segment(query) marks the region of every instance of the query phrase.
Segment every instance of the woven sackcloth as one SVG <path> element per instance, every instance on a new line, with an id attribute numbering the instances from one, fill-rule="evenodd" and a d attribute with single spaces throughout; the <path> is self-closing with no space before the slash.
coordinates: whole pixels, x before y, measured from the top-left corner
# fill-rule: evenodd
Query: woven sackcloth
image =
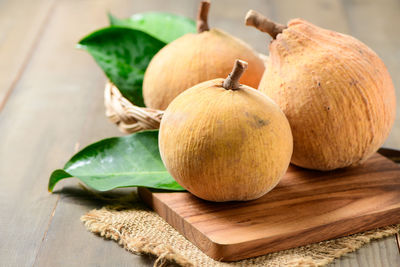
<path id="1" fill-rule="evenodd" d="M 278 252 L 265 255 L 232 263 L 219 262 L 212 259 L 200 251 L 197 247 L 187 240 L 159 216 L 139 201 L 135 192 L 130 198 L 120 201 L 112 206 L 106 206 L 100 209 L 96 209 L 89 212 L 81 218 L 88 230 L 105 238 L 114 240 L 127 250 L 136 254 L 148 254 L 156 257 L 155 267 L 171 264 L 175 264 L 179 266 L 205 266 L 210 267 L 227 266 L 324 266 L 345 254 L 354 251 L 372 240 L 396 234 L 400 231 L 400 224 L 373 230 L 358 234 Z"/>

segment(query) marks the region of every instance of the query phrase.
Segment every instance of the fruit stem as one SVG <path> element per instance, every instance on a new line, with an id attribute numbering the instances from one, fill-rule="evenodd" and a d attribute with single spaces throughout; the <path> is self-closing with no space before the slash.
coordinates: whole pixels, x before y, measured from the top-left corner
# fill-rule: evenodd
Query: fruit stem
<path id="1" fill-rule="evenodd" d="M 263 32 L 265 32 L 269 34 L 274 40 L 278 34 L 282 33 L 283 30 L 287 28 L 286 26 L 278 23 L 276 23 L 270 20 L 261 14 L 253 10 L 249 10 L 245 18 L 245 24 L 249 26 L 252 26 Z"/>
<path id="2" fill-rule="evenodd" d="M 208 15 L 209 11 L 210 3 L 209 1 L 201 1 L 199 7 L 197 17 L 197 32 L 199 33 L 210 30 L 209 29 L 208 22 Z"/>
<path id="3" fill-rule="evenodd" d="M 240 85 L 239 81 L 241 76 L 247 68 L 248 64 L 247 62 L 240 60 L 236 59 L 235 64 L 232 71 L 224 81 L 223 83 L 223 87 L 228 90 L 235 90 L 239 89 Z"/>

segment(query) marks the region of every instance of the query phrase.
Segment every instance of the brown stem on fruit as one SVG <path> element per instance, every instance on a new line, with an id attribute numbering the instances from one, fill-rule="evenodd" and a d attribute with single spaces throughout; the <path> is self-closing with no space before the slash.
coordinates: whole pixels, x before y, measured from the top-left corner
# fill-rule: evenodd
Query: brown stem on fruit
<path id="1" fill-rule="evenodd" d="M 283 30 L 287 28 L 287 26 L 277 23 L 274 22 L 270 20 L 261 14 L 253 10 L 249 10 L 245 18 L 245 24 L 249 26 L 252 26 L 263 32 L 265 32 L 269 34 L 273 39 L 276 39 L 276 37 L 280 32 L 281 34 Z"/>
<path id="2" fill-rule="evenodd" d="M 232 71 L 224 81 L 223 83 L 223 87 L 228 90 L 235 90 L 239 89 L 240 85 L 239 81 L 242 75 L 247 68 L 248 64 L 247 62 L 240 60 L 236 60 Z"/>
<path id="3" fill-rule="evenodd" d="M 197 32 L 199 33 L 210 30 L 209 29 L 208 22 L 208 15 L 210 4 L 210 2 L 208 1 L 201 1 L 199 6 L 197 18 Z"/>

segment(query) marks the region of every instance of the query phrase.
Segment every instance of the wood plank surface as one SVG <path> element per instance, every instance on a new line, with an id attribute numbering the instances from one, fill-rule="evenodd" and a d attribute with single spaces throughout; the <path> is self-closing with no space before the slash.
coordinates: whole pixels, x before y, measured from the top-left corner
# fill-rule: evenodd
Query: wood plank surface
<path id="1" fill-rule="evenodd" d="M 0 110 L 1 110 L 9 94 L 10 94 L 28 61 L 34 52 L 35 44 L 39 41 L 41 34 L 50 15 L 54 0 L 38 0 L 34 1 L 28 0 L 22 0 L 16 1 L 9 0 L 0 2 L 0 91 Z"/>
<path id="2" fill-rule="evenodd" d="M 399 104 L 400 88 L 399 47 L 399 34 L 400 28 L 392 25 L 397 25 L 400 18 L 400 1 L 394 0 L 377 1 L 371 0 L 354 0 L 350 1 L 344 0 L 305 0 L 301 1 L 279 0 L 273 0 L 268 2 L 273 6 L 269 12 L 271 14 L 271 18 L 281 23 L 285 23 L 292 18 L 300 17 L 305 19 L 322 27 L 348 34 L 354 35 L 373 49 L 381 56 L 391 74 L 396 89 L 397 101 Z M 372 245 L 366 245 L 363 249 L 349 254 L 349 256 L 343 259 L 345 263 L 352 263 L 348 266 L 367 266 L 364 259 L 379 259 L 378 262 L 385 262 L 384 249 L 380 246 L 381 250 L 372 249 Z M 399 116 L 397 116 L 392 132 L 385 144 L 388 147 L 400 149 L 400 125 Z M 388 238 L 386 241 L 380 240 L 374 242 L 378 244 L 384 243 L 391 251 L 396 251 L 397 245 L 394 238 Z M 375 265 L 378 266 L 395 266 L 399 261 L 389 261 L 390 265 Z M 269 15 L 265 7 L 264 10 L 260 10 L 265 14 Z M 334 264 L 340 264 L 342 259 L 338 259 Z M 397 111 L 398 115 L 400 110 L 398 104 Z M 368 266 L 376 266 L 372 264 Z"/>
<path id="3" fill-rule="evenodd" d="M 3 266 L 33 266 L 59 199 L 59 195 L 50 195 L 46 189 L 49 175 L 54 168 L 61 167 L 74 151 L 74 146 L 78 142 L 84 145 L 102 138 L 118 134 L 116 128 L 104 119 L 102 88 L 105 78 L 91 58 L 84 53 L 75 49 L 74 45 L 79 38 L 106 22 L 105 7 L 101 8 L 107 1 L 86 2 L 86 9 L 81 8 L 81 1 L 63 1 L 56 4 L 31 58 L 0 115 L 0 159 L 0 189 L 0 212 L 2 216 L 0 223 L 0 258 Z M 65 240 L 63 244 L 72 247 L 77 240 Z M 79 217 L 75 218 L 64 217 L 63 221 L 79 220 Z M 29 25 L 29 16 L 25 21 Z"/>
<path id="4" fill-rule="evenodd" d="M 246 14 L 249 9 L 260 9 L 269 15 L 273 5 L 268 1 L 261 0 L 245 1 L 235 1 L 234 3 L 230 0 L 219 0 L 217 1 L 212 1 L 211 7 L 209 13 L 209 23 L 210 27 L 214 27 L 222 29 L 227 32 L 246 41 L 255 49 L 259 52 L 264 54 L 268 54 L 268 47 L 269 41 L 264 37 L 266 36 L 255 30 L 250 28 L 244 24 L 244 19 Z"/>
<path id="5" fill-rule="evenodd" d="M 69 137 L 68 142 L 75 140 L 84 145 L 97 140 L 101 138 L 118 135 L 117 128 L 109 123 L 104 116 L 103 98 L 103 91 L 105 79 L 89 55 L 84 52 L 74 50 L 73 46 L 79 38 L 93 30 L 107 24 L 106 12 L 109 11 L 119 17 L 127 17 L 134 13 L 152 10 L 165 10 L 194 17 L 197 4 L 193 1 L 182 2 L 178 0 L 156 1 L 122 0 L 114 1 L 73 1 L 65 0 L 59 1 L 55 10 L 54 19 L 48 24 L 48 31 L 43 38 L 44 43 L 57 39 L 62 39 L 62 46 L 53 45 L 49 48 L 52 54 L 61 54 L 65 58 L 69 58 L 68 63 L 59 66 L 55 73 L 60 79 L 68 78 L 65 73 L 73 75 L 69 86 L 77 89 L 66 96 L 71 103 L 77 103 L 72 106 L 64 106 L 64 112 L 69 113 L 73 112 L 75 116 L 64 118 L 65 127 L 73 125 L 73 137 Z M 125 251 L 114 242 L 104 240 L 87 231 L 78 218 L 92 209 L 101 207 L 104 203 L 93 200 L 93 196 L 88 195 L 76 186 L 77 182 L 73 180 L 68 183 L 63 183 L 56 187 L 57 196 L 61 196 L 59 203 L 54 211 L 53 218 L 35 262 L 35 266 L 152 266 L 155 259 L 144 256 L 138 256 Z M 58 158 L 58 166 L 53 163 L 52 167 L 61 166 L 71 154 L 70 151 Z M 60 84 L 66 84 L 62 81 L 54 80 L 48 85 L 49 88 L 56 87 Z M 68 36 L 62 36 L 65 31 L 65 21 L 73 17 L 67 29 Z M 84 29 L 76 30 L 83 24 L 88 26 Z M 43 50 L 41 58 L 45 57 L 44 53 L 49 50 Z M 48 179 L 49 171 L 43 180 Z M 60 139 L 66 134 L 59 134 Z M 88 107 L 88 99 L 92 100 Z M 55 125 L 54 121 L 48 124 Z"/>
<path id="6" fill-rule="evenodd" d="M 343 6 L 341 1 L 323 0 L 306 0 L 293 2 L 289 0 L 272 0 L 273 11 L 271 15 L 272 19 L 280 23 L 285 24 L 291 19 L 296 18 L 302 18 L 321 27 L 348 34 L 349 30 L 347 19 L 343 11 Z"/>
<path id="7" fill-rule="evenodd" d="M 83 146 L 102 138 L 121 134 L 104 117 L 102 90 L 104 76 L 89 55 L 74 48 L 75 43 L 84 35 L 107 24 L 106 12 L 110 11 L 119 17 L 126 17 L 137 12 L 156 10 L 173 12 L 191 16 L 195 15 L 197 4 L 195 0 L 186 1 L 174 0 L 161 1 L 97 0 L 34 0 L 1 0 L 0 5 L 0 111 L 0 158 L 0 211 L 2 215 L 0 221 L 0 266 L 131 266 L 151 266 L 153 260 L 126 252 L 113 242 L 108 242 L 87 232 L 78 218 L 92 207 L 100 207 L 103 203 L 92 200 L 79 189 L 75 180 L 64 182 L 58 194 L 48 194 L 46 187 L 50 172 L 64 163 L 73 153 L 77 143 Z M 251 7 L 281 22 L 293 17 L 304 17 L 322 26 L 344 32 L 350 32 L 374 48 L 382 56 L 394 78 L 395 86 L 399 89 L 398 30 L 397 24 L 400 12 L 397 1 L 385 0 L 383 5 L 369 1 L 352 1 L 348 4 L 340 0 L 272 1 L 257 0 L 243 1 L 218 0 L 213 2 L 210 14 L 210 25 L 219 27 L 247 41 L 261 52 L 267 53 L 268 40 L 256 30 L 249 29 L 242 24 L 244 14 Z M 343 262 L 352 266 L 372 266 L 396 266 L 398 258 L 390 256 L 397 246 L 392 238 L 375 242 L 379 246 L 370 245 L 346 258 L 338 260 L 335 264 Z M 398 135 L 400 124 L 397 120 L 395 130 L 387 144 L 399 148 Z M 367 28 L 381 31 L 384 35 L 369 34 Z"/>
<path id="8" fill-rule="evenodd" d="M 372 1 L 374 0 L 356 0 L 342 1 L 343 9 L 343 13 L 346 17 L 347 23 L 349 28 L 348 33 L 354 36 L 362 41 L 372 48 L 382 59 L 385 63 L 391 76 L 396 89 L 397 103 L 400 103 L 400 49 L 400 40 L 398 37 L 400 34 L 400 27 L 395 27 L 400 21 L 400 2 L 396 0 Z M 384 240 L 378 240 L 369 245 L 334 262 L 333 266 L 351 266 L 360 267 L 369 266 L 373 267 L 378 266 L 385 266 L 389 267 L 399 265 L 400 259 L 399 249 L 395 237 L 391 237 Z M 391 133 L 388 139 L 385 143 L 385 146 L 400 149 L 400 121 L 398 114 Z M 397 105 L 397 115 L 400 111 L 400 105 Z"/>
<path id="9" fill-rule="evenodd" d="M 261 255 L 364 231 L 400 222 L 400 166 L 380 155 L 376 154 L 359 167 L 327 172 L 311 171 L 291 166 L 278 185 L 270 192 L 257 200 L 244 202 L 219 203 L 204 201 L 187 192 L 169 193 L 152 192 L 148 189 L 140 188 L 139 192 L 143 200 L 178 231 L 195 244 L 206 254 L 214 259 L 226 261 L 233 261 Z"/>
<path id="10" fill-rule="evenodd" d="M 335 260 L 329 267 L 392 267 L 397 266 L 400 261 L 400 255 L 397 246 L 393 246 L 394 243 L 396 243 L 395 236 L 391 236 L 383 239 L 373 241 L 367 245 L 352 253 L 347 254 L 340 258 Z"/>
<path id="11" fill-rule="evenodd" d="M 63 185 L 63 190 L 55 194 L 61 197 L 53 218 L 36 259 L 34 266 L 128 266 L 152 266 L 154 259 L 150 257 L 140 257 L 126 251 L 115 243 L 115 242 L 101 238 L 86 230 L 79 218 L 90 209 L 99 208 L 110 203 L 100 201 L 91 194 L 77 187 L 75 181 L 70 181 Z M 129 189 L 118 193 L 114 192 L 114 196 L 127 194 L 133 190 Z"/>
<path id="12" fill-rule="evenodd" d="M 400 114 L 400 49 L 400 28 L 395 25 L 400 25 L 400 1 L 396 0 L 383 0 L 379 1 L 369 0 L 350 0 L 348 1 L 343 1 L 344 6 L 344 10 L 349 22 L 350 33 L 361 40 L 369 46 L 381 57 L 388 69 L 396 89 L 397 103 L 397 113 Z M 395 123 L 391 133 L 384 146 L 400 149 L 400 116 L 397 115 Z"/>

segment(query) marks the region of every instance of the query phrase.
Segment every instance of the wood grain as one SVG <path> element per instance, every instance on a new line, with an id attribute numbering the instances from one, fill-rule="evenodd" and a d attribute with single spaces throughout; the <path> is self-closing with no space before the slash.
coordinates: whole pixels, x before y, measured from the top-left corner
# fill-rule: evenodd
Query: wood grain
<path id="1" fill-rule="evenodd" d="M 91 58 L 84 53 L 75 49 L 74 44 L 82 36 L 106 23 L 105 12 L 100 3 L 87 2 L 84 10 L 78 1 L 59 1 L 55 6 L 37 45 L 18 81 L 0 116 L 0 191 L 0 212 L 2 216 L 0 222 L 0 261 L 2 266 L 32 266 L 35 262 L 42 243 L 47 241 L 45 236 L 51 222 L 60 196 L 49 194 L 46 189 L 49 176 L 52 170 L 63 165 L 66 160 L 73 154 L 75 145 L 78 141 L 83 145 L 96 141 L 102 138 L 118 134 L 118 130 L 104 119 L 102 88 L 105 80 L 103 75 Z M 70 239 L 60 243 L 71 246 L 80 241 Z M 79 216 L 75 218 L 63 217 L 64 221 L 79 220 Z M 31 16 L 26 16 L 24 23 L 29 25 Z M 53 257 L 62 254 L 60 249 Z M 92 10 L 94 5 L 100 8 Z M 36 12 L 32 7 L 31 12 Z M 34 14 L 39 16 L 44 14 Z"/>
<path id="2" fill-rule="evenodd" d="M 347 254 L 340 258 L 335 260 L 330 266 L 333 267 L 391 267 L 396 266 L 396 264 L 400 262 L 400 255 L 397 248 L 393 244 L 395 241 L 395 236 L 391 236 L 379 240 L 375 240 L 356 251 L 352 253 Z"/>
<path id="3" fill-rule="evenodd" d="M 246 13 L 249 9 L 256 9 L 270 16 L 272 9 L 272 4 L 268 1 L 263 0 L 243 1 L 235 1 L 233 5 L 232 0 L 219 0 L 217 1 L 212 1 L 209 17 L 209 26 L 212 27 L 219 28 L 231 34 L 244 40 L 260 53 L 268 55 L 268 40 L 265 36 L 256 30 L 252 29 L 245 25 L 244 20 Z"/>
<path id="4" fill-rule="evenodd" d="M 272 1 L 273 9 L 271 16 L 271 18 L 280 23 L 286 24 L 290 20 L 294 18 L 302 18 L 321 27 L 344 33 L 349 33 L 349 28 L 347 18 L 343 11 L 343 5 L 341 1 L 321 0 L 304 0 L 300 2 L 293 3 L 293 1 L 287 0 L 276 0 Z"/>
<path id="5" fill-rule="evenodd" d="M 86 230 L 79 218 L 90 210 L 96 208 L 100 208 L 111 203 L 102 202 L 91 194 L 81 189 L 76 187 L 76 181 L 69 181 L 64 184 L 63 190 L 56 193 L 60 198 L 55 213 L 35 262 L 33 266 L 136 266 L 152 266 L 154 259 L 149 257 L 140 257 L 127 252 L 114 242 L 105 240 Z M 128 189 L 121 192 L 115 192 L 111 195 L 124 195 L 132 191 L 132 189 Z"/>
<path id="6" fill-rule="evenodd" d="M 399 97 L 399 64 L 398 56 L 399 38 L 398 37 L 400 28 L 388 26 L 398 24 L 400 8 L 399 7 L 400 2 L 396 0 L 381 1 L 367 0 L 357 1 L 337 0 L 339 1 L 323 0 L 307 0 L 301 1 L 279 0 L 271 0 L 272 10 L 272 18 L 283 23 L 292 18 L 301 17 L 306 19 L 320 26 L 337 31 L 353 35 L 374 49 L 382 58 L 387 66 L 389 71 L 392 75 L 393 80 L 397 93 L 397 97 Z M 332 266 L 349 266 L 353 267 L 376 266 L 394 266 L 398 265 L 398 258 L 388 257 L 385 253 L 386 250 L 394 251 L 396 244 L 392 238 L 374 241 L 378 244 L 385 244 L 385 247 L 379 246 L 380 250 L 373 249 L 372 245 L 368 244 L 359 251 L 351 253 L 344 257 L 336 260 Z M 386 143 L 386 146 L 399 149 L 400 130 L 399 115 L 396 120 L 394 129 Z M 374 259 L 383 264 L 375 265 L 369 260 Z M 388 265 L 383 263 L 389 261 Z M 343 261 L 343 265 L 339 264 Z"/>
<path id="7" fill-rule="evenodd" d="M 262 12 L 278 22 L 284 23 L 292 18 L 301 17 L 320 26 L 337 31 L 353 35 L 358 38 L 376 51 L 382 58 L 387 66 L 395 85 L 397 98 L 399 103 L 400 90 L 399 65 L 398 53 L 400 28 L 389 25 L 397 25 L 400 17 L 400 2 L 397 0 L 388 0 L 382 1 L 366 0 L 360 1 L 354 0 L 350 1 L 344 0 L 306 0 L 302 1 L 280 0 L 268 1 L 269 7 L 258 6 Z M 346 265 L 341 266 L 376 266 L 372 263 L 366 264 L 366 260 L 361 259 L 381 259 L 377 262 L 385 262 L 385 258 L 384 247 L 380 251 L 372 249 L 372 245 L 367 245 L 362 250 L 348 254 L 352 261 L 344 259 Z M 392 132 L 384 146 L 400 149 L 400 123 L 398 115 Z M 379 244 L 384 243 L 388 250 L 393 248 L 397 245 L 392 238 L 385 241 L 374 241 Z M 396 266 L 399 261 L 394 261 L 391 257 L 388 265 L 376 265 L 378 266 Z M 334 264 L 340 263 L 343 259 L 337 259 Z"/>
<path id="8" fill-rule="evenodd" d="M 265 196 L 257 200 L 248 202 L 214 203 L 201 200 L 188 193 L 152 193 L 146 188 L 139 191 L 145 202 L 152 206 L 155 211 L 187 238 L 212 258 L 227 261 L 233 261 L 330 239 L 400 222 L 400 167 L 391 161 L 380 155 L 376 154 L 364 164 L 356 168 L 327 172 L 309 171 L 292 166 L 277 187 Z"/>
<path id="9" fill-rule="evenodd" d="M 104 117 L 102 90 L 105 79 L 98 67 L 86 53 L 74 49 L 74 44 L 84 35 L 107 24 L 106 12 L 109 11 L 119 17 L 127 17 L 136 12 L 155 10 L 173 12 L 191 16 L 195 15 L 198 1 L 160 0 L 143 1 L 117 0 L 58 1 L 48 0 L 1 0 L 0 8 L 0 102 L 5 102 L 8 94 L 12 91 L 0 116 L 0 211 L 2 215 L 0 222 L 0 266 L 152 266 L 153 260 L 131 254 L 118 247 L 114 242 L 108 242 L 87 232 L 78 220 L 80 216 L 93 207 L 100 207 L 103 203 L 92 200 L 76 187 L 76 180 L 65 182 L 60 194 L 48 194 L 46 187 L 49 174 L 54 168 L 59 167 L 72 155 L 76 142 L 82 146 L 106 137 L 120 134 Z M 251 7 L 281 22 L 292 17 L 304 17 L 325 27 L 345 32 L 348 22 L 345 12 L 349 12 L 350 32 L 377 50 L 384 58 L 398 88 L 398 29 L 397 25 L 400 12 L 397 0 L 381 2 L 367 1 L 345 1 L 315 0 L 298 1 L 280 0 L 261 0 L 241 1 L 219 0 L 213 2 L 210 17 L 210 25 L 219 27 L 244 39 L 262 52 L 267 52 L 268 40 L 263 35 L 242 25 L 244 14 Z M 344 266 L 397 266 L 399 257 L 390 256 L 397 244 L 391 238 L 377 241 L 375 245 L 369 245 L 355 253 L 343 258 Z M 392 135 L 388 144 L 398 146 L 398 135 Z M 374 45 L 370 43 L 369 38 L 374 39 Z M 369 33 L 380 30 L 379 34 Z M 334 263 L 341 263 L 341 258 Z M 397 130 L 400 124 L 396 122 Z"/>
<path id="10" fill-rule="evenodd" d="M 48 128 L 52 125 L 62 128 L 55 133 L 48 136 L 53 144 L 52 149 L 46 152 L 51 158 L 52 150 L 58 148 L 58 152 L 54 154 L 51 162 L 45 165 L 47 170 L 42 178 L 43 182 L 47 182 L 51 170 L 63 164 L 72 154 L 72 149 L 77 141 L 82 146 L 106 137 L 121 135 L 113 124 L 108 122 L 104 114 L 103 93 L 105 78 L 98 67 L 87 53 L 74 49 L 74 45 L 79 38 L 94 30 L 107 24 L 106 12 L 109 11 L 119 17 L 127 17 L 134 13 L 152 10 L 163 10 L 193 16 L 197 5 L 195 1 L 166 0 L 161 2 L 157 1 L 108 0 L 96 1 L 76 1 L 64 0 L 59 2 L 54 11 L 54 19 L 49 23 L 47 31 L 41 42 L 51 44 L 43 49 L 39 47 L 40 54 L 35 62 L 36 69 L 40 69 L 42 64 L 51 61 L 52 55 L 59 55 L 63 64 L 55 63 L 53 73 L 54 79 L 49 80 L 45 89 L 47 94 L 53 88 L 58 88 L 59 94 L 64 91 L 62 99 L 56 99 L 54 94 L 46 99 L 54 99 L 60 110 L 52 115 L 53 121 L 48 121 Z M 77 181 L 73 179 L 56 188 L 57 192 L 54 196 L 61 197 L 54 211 L 53 217 L 35 260 L 34 266 L 152 266 L 155 258 L 144 256 L 140 256 L 127 252 L 114 242 L 105 240 L 87 231 L 78 218 L 94 208 L 99 208 L 106 204 L 94 199 L 77 187 Z M 70 114 L 63 118 L 63 122 L 56 122 L 55 117 L 63 114 Z M 44 197 L 50 197 L 43 183 Z M 135 189 L 126 189 L 123 193 L 127 193 Z M 70 17 L 74 19 L 66 24 Z"/>
<path id="11" fill-rule="evenodd" d="M 13 1 L 10 0 L 6 1 L 2 1 L 0 7 L 0 84 L 0 111 L 5 103 L 7 98 L 11 92 L 34 51 L 35 45 L 39 41 L 41 34 L 50 15 L 54 0 L 41 0 L 33 1 L 27 0 Z"/>
<path id="12" fill-rule="evenodd" d="M 400 103 L 400 54 L 399 50 L 400 44 L 400 28 L 393 25 L 400 25 L 400 19 L 399 12 L 400 8 L 400 1 L 396 0 L 384 0 L 380 1 L 368 0 L 359 1 L 355 0 L 343 1 L 344 8 L 343 11 L 347 18 L 349 23 L 349 33 L 362 41 L 372 48 L 382 59 L 391 75 L 396 90 L 397 102 Z M 396 116 L 396 120 L 391 133 L 384 145 L 393 148 L 400 149 L 400 116 Z M 397 114 L 400 114 L 400 105 L 397 104 Z"/>

